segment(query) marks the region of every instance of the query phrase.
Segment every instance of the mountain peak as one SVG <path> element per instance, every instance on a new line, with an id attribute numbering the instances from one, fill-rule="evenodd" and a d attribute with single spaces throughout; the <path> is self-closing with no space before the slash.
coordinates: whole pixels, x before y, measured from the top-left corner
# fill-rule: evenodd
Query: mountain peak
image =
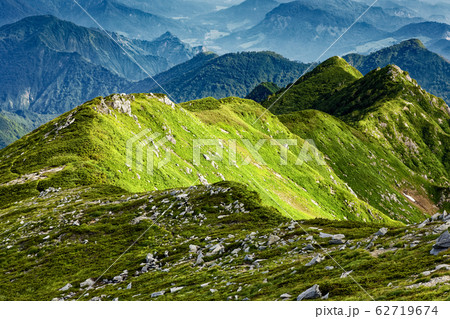
<path id="1" fill-rule="evenodd" d="M 172 40 L 174 39 L 179 40 L 179 38 L 169 31 L 166 32 L 157 38 L 156 37 L 155 41 L 162 40 L 168 40 L 168 39 Z"/>
<path id="2" fill-rule="evenodd" d="M 263 106 L 268 107 L 275 114 L 283 114 L 301 110 L 313 108 L 315 104 L 326 96 L 359 79 L 362 78 L 362 74 L 345 61 L 343 58 L 336 56 L 328 59 L 300 78 L 286 93 L 286 90 L 274 106 L 271 100 L 276 100 L 276 96 L 263 102 Z"/>

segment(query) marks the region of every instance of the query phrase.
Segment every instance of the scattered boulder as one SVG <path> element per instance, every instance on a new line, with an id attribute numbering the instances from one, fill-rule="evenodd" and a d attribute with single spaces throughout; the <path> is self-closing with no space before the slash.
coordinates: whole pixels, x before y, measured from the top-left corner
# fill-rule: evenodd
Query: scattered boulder
<path id="1" fill-rule="evenodd" d="M 283 293 L 280 297 L 280 298 L 285 299 L 290 299 L 292 296 L 290 294 L 286 293 L 284 295 Z"/>
<path id="2" fill-rule="evenodd" d="M 309 251 L 315 250 L 314 246 L 310 244 L 309 244 L 303 249 L 306 250 L 311 250 Z"/>
<path id="3" fill-rule="evenodd" d="M 305 265 L 305 266 L 309 267 L 319 263 L 323 261 L 324 259 L 325 261 L 325 257 L 324 257 L 319 254 L 313 258 L 310 262 Z"/>
<path id="4" fill-rule="evenodd" d="M 68 290 L 73 287 L 69 282 L 68 284 L 67 284 L 63 287 L 58 290 L 63 292 Z"/>
<path id="5" fill-rule="evenodd" d="M 329 243 L 331 245 L 337 245 L 344 244 L 344 241 L 341 239 L 334 239 L 334 238 L 330 240 Z"/>
<path id="6" fill-rule="evenodd" d="M 379 229 L 377 233 L 375 233 L 375 236 L 383 236 L 387 234 L 388 230 L 389 229 L 384 227 L 380 229 Z"/>
<path id="7" fill-rule="evenodd" d="M 342 273 L 340 277 L 342 279 L 343 278 L 347 278 L 353 271 L 354 270 L 350 270 L 350 271 Z"/>
<path id="8" fill-rule="evenodd" d="M 450 235 L 448 231 L 448 230 L 441 234 L 441 235 L 437 240 L 432 249 L 430 252 L 430 254 L 437 255 L 441 252 L 449 249 L 450 247 Z"/>
<path id="9" fill-rule="evenodd" d="M 301 293 L 297 298 L 297 301 L 301 301 L 307 299 L 315 299 L 323 297 L 319 289 L 319 285 L 315 285 Z"/>
<path id="10" fill-rule="evenodd" d="M 197 253 L 198 251 L 198 249 L 199 247 L 195 245 L 189 245 L 189 251 L 192 253 Z"/>
<path id="11" fill-rule="evenodd" d="M 280 237 L 275 235 L 270 235 L 268 240 L 267 245 L 270 246 L 275 243 L 279 241 L 280 239 Z"/>
<path id="12" fill-rule="evenodd" d="M 81 283 L 80 282 L 80 287 L 82 288 L 86 287 L 90 287 L 94 285 L 95 282 L 92 279 L 88 278 L 88 279 Z"/>
<path id="13" fill-rule="evenodd" d="M 160 292 L 155 292 L 151 294 L 151 298 L 156 298 L 164 295 L 165 293 L 165 291 L 158 291 Z"/>
<path id="14" fill-rule="evenodd" d="M 170 288 L 170 293 L 174 293 L 179 291 L 183 289 L 185 287 L 172 287 L 174 288 Z"/>

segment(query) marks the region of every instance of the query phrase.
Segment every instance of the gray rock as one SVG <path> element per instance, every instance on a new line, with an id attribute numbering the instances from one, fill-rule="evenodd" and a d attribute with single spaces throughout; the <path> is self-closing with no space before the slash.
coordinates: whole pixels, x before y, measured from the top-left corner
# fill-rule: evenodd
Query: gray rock
<path id="1" fill-rule="evenodd" d="M 93 281 L 93 280 L 89 278 L 90 279 L 85 280 L 84 282 L 80 283 L 80 287 L 82 288 L 86 287 L 90 287 L 94 285 L 95 281 Z"/>
<path id="2" fill-rule="evenodd" d="M 420 224 L 416 227 L 419 228 L 419 229 L 425 227 L 429 222 L 427 218 L 426 220 L 425 220 Z"/>
<path id="3" fill-rule="evenodd" d="M 310 262 L 305 265 L 305 266 L 309 267 L 319 263 L 323 261 L 326 258 L 324 257 L 323 257 L 319 254 L 313 258 Z"/>
<path id="4" fill-rule="evenodd" d="M 307 250 L 311 250 L 309 251 L 315 250 L 314 246 L 310 244 L 309 244 L 303 249 Z"/>
<path id="5" fill-rule="evenodd" d="M 328 270 L 333 270 L 334 268 L 334 266 L 326 266 L 325 269 Z"/>
<path id="6" fill-rule="evenodd" d="M 441 235 L 437 240 L 432 249 L 430 252 L 430 254 L 437 255 L 441 252 L 449 249 L 450 247 L 450 235 L 448 231 L 448 230 L 441 234 Z"/>
<path id="7" fill-rule="evenodd" d="M 331 239 L 329 242 L 330 245 L 339 245 L 344 244 L 344 241 L 340 239 Z"/>
<path id="8" fill-rule="evenodd" d="M 387 234 L 388 230 L 389 229 L 384 227 L 380 229 L 379 230 L 376 234 L 375 232 L 375 236 L 383 236 Z"/>
<path id="9" fill-rule="evenodd" d="M 315 285 L 301 293 L 297 298 L 297 301 L 301 301 L 307 299 L 315 299 L 323 297 L 319 289 L 319 285 Z"/>
<path id="10" fill-rule="evenodd" d="M 128 290 L 130 290 L 132 287 L 132 283 L 129 283 L 126 288 Z"/>
<path id="11" fill-rule="evenodd" d="M 179 291 L 183 289 L 185 287 L 172 287 L 174 288 L 170 288 L 170 293 L 174 293 Z"/>
<path id="12" fill-rule="evenodd" d="M 119 283 L 117 282 L 122 282 L 123 281 L 123 277 L 119 275 L 120 276 L 115 276 L 113 279 L 113 281 Z"/>
<path id="13" fill-rule="evenodd" d="M 319 235 L 320 238 L 332 238 L 333 236 L 333 235 L 325 233 L 320 232 Z"/>
<path id="14" fill-rule="evenodd" d="M 254 257 L 253 253 L 252 255 L 246 255 L 244 258 L 245 261 L 253 261 Z"/>
<path id="15" fill-rule="evenodd" d="M 149 253 L 146 257 L 146 261 L 147 263 L 151 263 L 155 261 L 153 254 Z"/>
<path id="16" fill-rule="evenodd" d="M 165 293 L 165 291 L 158 291 L 160 292 L 155 292 L 151 294 L 151 298 L 156 298 L 160 296 L 163 296 Z"/>
<path id="17" fill-rule="evenodd" d="M 353 271 L 354 270 L 350 270 L 350 271 L 342 273 L 340 277 L 341 278 L 347 278 Z"/>
<path id="18" fill-rule="evenodd" d="M 59 290 L 59 291 L 63 291 L 63 292 L 68 290 L 73 287 L 73 286 L 69 283 L 67 284 L 63 287 L 60 289 Z"/>
<path id="19" fill-rule="evenodd" d="M 197 253 L 199 247 L 195 245 L 189 245 L 189 251 L 192 253 Z"/>
<path id="20" fill-rule="evenodd" d="M 284 294 L 283 294 L 279 297 L 283 299 L 288 299 L 292 297 L 290 294 L 286 293 Z"/>
<path id="21" fill-rule="evenodd" d="M 279 241 L 280 239 L 280 237 L 275 235 L 270 235 L 268 240 L 267 245 L 270 246 L 275 243 Z"/>
<path id="22" fill-rule="evenodd" d="M 432 217 L 431 215 L 431 219 L 432 221 L 436 221 L 440 219 L 441 219 L 442 215 L 439 213 L 434 214 Z"/>
<path id="23" fill-rule="evenodd" d="M 329 297 L 329 293 L 328 293 L 320 298 L 323 300 L 327 300 Z"/>
<path id="24" fill-rule="evenodd" d="M 225 248 L 222 244 L 216 244 L 210 248 L 210 252 L 205 255 L 208 256 L 212 256 L 218 254 L 222 254 L 224 252 Z"/>

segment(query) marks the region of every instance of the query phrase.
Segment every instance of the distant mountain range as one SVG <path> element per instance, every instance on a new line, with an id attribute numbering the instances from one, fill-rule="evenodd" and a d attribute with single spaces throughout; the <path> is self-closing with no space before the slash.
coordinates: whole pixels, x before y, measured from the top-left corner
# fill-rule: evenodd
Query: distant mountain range
<path id="1" fill-rule="evenodd" d="M 305 62 L 316 61 L 323 52 L 352 24 L 349 31 L 319 59 L 322 60 L 334 55 L 343 55 L 351 53 L 367 54 L 410 38 L 419 38 L 429 48 L 449 59 L 449 25 L 441 25 L 435 22 L 427 23 L 417 9 L 408 9 L 406 2 L 401 5 L 391 5 L 384 1 L 383 5 L 372 7 L 353 25 L 359 16 L 369 8 L 367 4 L 352 0 L 329 0 L 325 1 L 313 0 L 282 1 L 268 0 L 247 0 L 237 3 L 232 1 L 228 2 L 225 8 L 218 6 L 219 2 L 196 0 L 183 1 L 179 0 L 159 0 L 150 2 L 142 0 L 79 0 L 80 5 L 104 28 L 132 39 L 153 40 L 167 32 L 194 46 L 203 45 L 220 54 L 239 51 L 274 51 L 288 58 Z M 63 2 L 55 0 L 36 0 L 32 5 L 26 0 L 7 0 L 0 2 L 0 25 L 17 21 L 27 16 L 49 14 L 84 26 L 99 28 L 98 24 L 73 2 Z"/>
<path id="2" fill-rule="evenodd" d="M 174 65 L 187 60 L 203 50 L 200 48 L 192 48 L 167 32 L 153 42 L 133 40 L 114 34 L 112 39 L 102 32 L 78 26 L 70 22 L 63 21 L 51 16 L 37 16 L 26 18 L 13 24 L 0 27 L 0 61 L 2 68 L 0 75 L 0 110 L 12 120 L 17 121 L 16 114 L 22 116 L 24 130 L 28 131 L 48 120 L 50 115 L 57 116 L 88 99 L 120 91 L 129 86 L 132 80 L 138 80 L 149 76 L 141 70 L 141 66 L 152 75 L 165 70 Z M 116 42 L 127 49 L 127 55 Z M 6 129 L 3 125 L 0 130 Z"/>
<path id="3" fill-rule="evenodd" d="M 221 98 L 229 96 L 245 97 L 256 86 L 262 82 L 273 82 L 278 85 L 283 86 L 297 79 L 309 65 L 291 61 L 273 52 L 243 52 L 241 53 L 232 53 L 219 56 L 213 53 L 203 53 L 193 59 L 156 76 L 155 80 L 162 85 L 175 101 L 179 102 L 208 97 Z M 162 92 L 152 79 L 147 79 L 130 85 L 126 92 Z"/>
<path id="4" fill-rule="evenodd" d="M 300 0 L 280 5 L 268 13 L 260 23 L 247 30 L 236 32 L 216 40 L 214 45 L 225 50 L 258 50 L 269 49 L 280 53 L 290 58 L 307 62 L 316 60 L 368 7 L 363 4 L 349 0 L 313 1 Z M 373 7 L 325 54 L 324 58 L 334 55 L 339 55 L 356 50 L 366 43 L 389 38 L 392 31 L 411 23 L 423 21 L 419 18 L 415 18 L 396 16 L 390 14 L 378 7 Z"/>
<path id="5" fill-rule="evenodd" d="M 378 51 L 366 56 L 355 54 L 348 55 L 344 57 L 349 63 L 365 74 L 378 67 L 384 67 L 390 64 L 394 64 L 409 72 L 411 76 L 417 80 L 420 85 L 433 94 L 442 98 L 450 105 L 450 62 L 443 58 L 437 54 L 430 51 L 418 40 L 413 39 L 401 43 Z"/>
<path id="6" fill-rule="evenodd" d="M 217 11 L 196 17 L 192 23 L 196 24 L 209 26 L 212 29 L 217 29 L 217 31 L 226 32 L 231 32 L 246 29 L 254 26 L 264 19 L 265 15 L 279 5 L 279 2 L 272 0 L 246 0 L 239 4 Z M 213 36 L 213 33 L 208 36 Z"/>
<path id="7" fill-rule="evenodd" d="M 110 0 L 78 0 L 78 3 L 104 28 L 109 31 L 114 31 L 131 38 L 150 40 L 155 38 L 168 31 L 180 37 L 187 38 L 196 38 L 201 37 L 203 33 L 195 28 L 188 26 L 181 21 L 161 16 L 134 8 L 119 2 Z M 36 15 L 51 14 L 59 18 L 71 21 L 83 26 L 99 28 L 96 22 L 91 19 L 74 1 L 44 0 L 35 0 L 32 5 L 28 0 L 6 0 L 1 2 L 0 7 L 0 25 L 15 22 L 25 17 Z"/>

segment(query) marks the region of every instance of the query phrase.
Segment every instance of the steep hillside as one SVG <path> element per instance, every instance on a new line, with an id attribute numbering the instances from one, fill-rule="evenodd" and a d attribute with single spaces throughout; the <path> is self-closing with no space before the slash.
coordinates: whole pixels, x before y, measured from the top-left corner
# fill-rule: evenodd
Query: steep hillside
<path id="1" fill-rule="evenodd" d="M 27 133 L 27 131 L 25 127 L 15 122 L 0 112 L 0 149 L 3 148 Z"/>
<path id="2" fill-rule="evenodd" d="M 347 55 L 343 57 L 346 60 L 353 66 L 365 74 L 378 67 L 384 67 L 390 64 L 395 64 L 404 70 L 409 72 L 412 78 L 416 79 L 421 86 L 431 93 L 446 100 L 450 104 L 450 62 L 445 60 L 440 56 L 430 51 L 422 44 L 420 40 L 412 39 L 401 43 L 378 51 L 366 56 L 355 54 Z"/>
<path id="3" fill-rule="evenodd" d="M 342 59 L 335 58 L 327 61 L 294 85 L 282 98 L 284 105 L 276 104 L 272 108 L 279 113 L 283 114 L 299 110 L 315 109 L 326 112 L 333 116 L 310 110 L 283 115 L 279 118 L 294 134 L 317 141 L 319 149 L 327 155 L 330 164 L 357 194 L 384 212 L 383 207 L 393 214 L 400 209 L 394 207 L 388 208 L 391 204 L 407 200 L 424 210 L 434 211 L 434 205 L 441 201 L 449 187 L 450 123 L 450 110 L 443 100 L 437 98 L 426 92 L 405 72 L 396 66 L 390 66 L 372 71 L 364 77 L 355 78 L 337 89 L 328 86 L 328 92 L 319 97 L 311 86 L 321 89 L 313 80 L 320 79 L 321 73 L 329 78 L 329 64 L 335 60 L 334 66 L 343 68 L 340 72 L 334 71 L 336 75 L 346 73 L 345 69 L 352 68 Z M 262 104 L 267 107 L 282 94 L 278 93 Z M 375 193 L 372 188 L 376 179 L 379 190 Z M 418 196 L 420 200 L 414 199 L 414 193 Z M 308 104 L 303 101 L 314 101 Z"/>
<path id="4" fill-rule="evenodd" d="M 289 60 L 273 52 L 244 52 L 227 54 L 219 56 L 208 53 L 203 53 L 198 57 L 157 76 L 155 78 L 170 94 L 173 99 L 179 102 L 208 97 L 221 98 L 232 96 L 245 97 L 255 87 L 262 82 L 272 82 L 280 86 L 284 86 L 298 78 L 307 67 L 307 65 Z M 160 88 L 150 78 L 131 85 L 127 92 L 160 92 Z"/>
<path id="5" fill-rule="evenodd" d="M 259 103 L 265 100 L 270 96 L 274 94 L 280 90 L 280 87 L 279 87 L 275 84 L 271 82 L 263 82 L 254 88 L 245 98 L 253 100 Z"/>
<path id="6" fill-rule="evenodd" d="M 286 87 L 287 91 L 281 90 L 275 95 L 263 102 L 262 105 L 269 109 L 273 114 L 281 114 L 288 113 L 300 110 L 315 108 L 327 97 L 340 89 L 362 77 L 361 73 L 357 70 L 349 65 L 346 61 L 339 57 L 334 57 L 327 60 L 303 76 L 292 86 Z"/>
<path id="7" fill-rule="evenodd" d="M 0 198 L 3 208 L 24 197 L 33 196 L 50 187 L 70 188 L 100 184 L 111 185 L 135 192 L 178 187 L 202 183 L 212 183 L 223 180 L 248 181 L 249 186 L 260 193 L 265 203 L 282 207 L 283 213 L 300 218 L 323 217 L 342 219 L 392 222 L 388 217 L 355 197 L 343 181 L 338 178 L 311 147 L 304 148 L 304 141 L 291 133 L 271 114 L 263 114 L 264 109 L 255 102 L 233 98 L 219 100 L 209 99 L 189 102 L 181 107 L 175 106 L 161 96 L 143 94 L 126 96 L 113 95 L 105 99 L 97 98 L 56 119 L 0 151 Z M 133 137 L 143 143 L 152 136 L 136 135 L 143 131 L 148 135 L 157 133 L 160 137 L 153 137 L 155 143 L 165 137 L 169 140 L 163 145 L 156 146 L 154 159 L 143 155 L 153 154 L 150 149 L 143 153 L 136 154 L 127 144 Z M 282 142 L 287 139 L 292 139 L 298 143 L 282 153 Z M 200 147 L 201 155 L 197 162 L 193 154 L 194 145 Z M 213 146 L 198 144 L 211 139 L 218 139 Z M 420 220 L 423 215 L 417 212 L 410 220 Z M 163 160 L 171 153 L 171 159 L 167 164 Z M 257 145 L 258 154 L 250 145 Z M 154 163 L 153 170 L 148 170 L 150 163 Z M 217 158 L 220 151 L 223 159 Z M 256 121 L 261 115 L 263 121 Z"/>

